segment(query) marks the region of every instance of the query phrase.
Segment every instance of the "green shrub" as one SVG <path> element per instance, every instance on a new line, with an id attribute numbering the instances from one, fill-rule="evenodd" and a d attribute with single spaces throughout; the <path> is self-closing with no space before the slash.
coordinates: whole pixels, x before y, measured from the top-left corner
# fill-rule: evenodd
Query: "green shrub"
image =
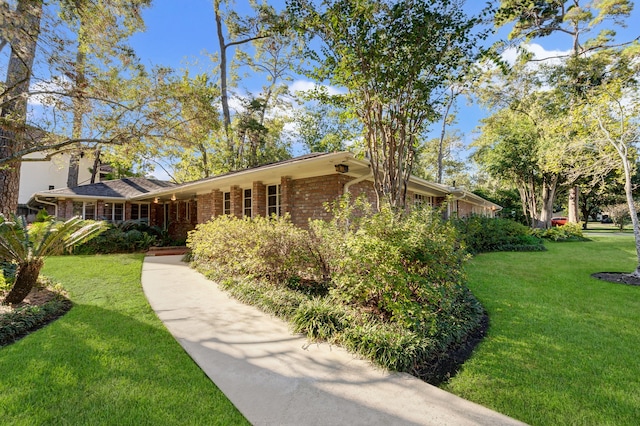
<path id="1" fill-rule="evenodd" d="M 509 219 L 497 218 L 491 218 L 479 216 L 471 216 L 471 217 L 451 220 L 457 229 L 469 252 L 474 254 L 477 253 L 497 251 L 541 251 L 545 249 L 542 240 L 537 236 L 532 234 L 531 229 L 526 226 Z"/>
<path id="2" fill-rule="evenodd" d="M 428 209 L 397 213 L 388 208 L 374 215 L 360 201 L 350 205 L 346 199 L 334 204 L 333 220 L 329 222 L 311 221 L 307 231 L 294 227 L 287 217 L 246 219 L 222 216 L 200 225 L 188 236 L 192 265 L 239 299 L 290 321 L 294 330 L 306 334 L 309 339 L 334 341 L 386 368 L 413 373 L 429 381 L 439 380 L 447 374 L 433 375 L 449 351 L 464 344 L 469 336 L 480 327 L 485 314 L 483 308 L 466 287 L 463 265 L 468 257 L 452 224 L 442 220 L 439 214 Z"/>
<path id="3" fill-rule="evenodd" d="M 52 300 L 40 306 L 28 306 L 0 315 L 0 347 L 13 342 L 42 326 L 63 315 L 72 307 L 72 303 L 66 298 L 60 297 Z"/>
<path id="4" fill-rule="evenodd" d="M 537 229 L 533 230 L 534 235 L 538 237 L 555 241 L 584 241 L 589 240 L 583 236 L 583 232 L 582 223 L 566 223 L 565 225 L 553 227 L 548 229 Z"/>
<path id="5" fill-rule="evenodd" d="M 264 282 L 249 280 L 226 279 L 220 282 L 221 287 L 226 290 L 234 297 L 242 302 L 256 306 L 266 312 L 285 319 L 289 319 L 293 317 L 299 306 L 309 300 L 308 296 L 290 289 Z"/>
<path id="6" fill-rule="evenodd" d="M 374 360 L 380 366 L 396 371 L 408 372 L 413 374 L 417 372 L 421 360 L 430 359 L 434 352 L 434 343 L 432 339 L 394 323 L 384 323 L 374 321 L 352 326 L 346 329 L 342 335 L 341 343 L 348 349 L 368 359 Z"/>
<path id="7" fill-rule="evenodd" d="M 157 230 L 144 223 L 136 221 L 127 221 L 120 224 L 109 224 L 107 230 L 95 238 L 75 248 L 73 253 L 82 255 L 120 253 L 128 253 L 148 250 L 151 246 L 156 245 L 158 241 Z"/>
<path id="8" fill-rule="evenodd" d="M 303 303 L 299 306 L 292 318 L 293 330 L 297 333 L 303 333 L 309 338 L 313 340 L 335 340 L 339 333 L 348 328 L 353 319 L 348 310 L 342 305 L 328 298 L 314 298 Z"/>
<path id="9" fill-rule="evenodd" d="M 215 280 L 223 280 L 228 277 L 240 277 L 247 276 L 280 284 L 305 282 L 312 286 L 316 279 L 321 279 L 323 275 L 311 252 L 308 233 L 292 224 L 288 216 L 267 218 L 241 219 L 230 216 L 221 216 L 203 224 L 198 225 L 195 230 L 189 233 L 187 244 L 192 250 L 192 259 L 199 269 L 207 271 L 210 277 Z"/>
<path id="10" fill-rule="evenodd" d="M 338 263 L 333 279 L 334 287 L 331 293 L 338 299 L 361 308 L 370 309 L 387 319 L 401 323 L 413 329 L 430 329 L 435 322 L 436 312 L 440 310 L 442 300 L 454 296 L 464 283 L 462 265 L 467 256 L 459 247 L 455 229 L 427 209 L 414 211 L 404 216 L 386 209 L 379 213 L 363 219 L 358 229 L 347 234 L 346 240 L 337 259 Z"/>

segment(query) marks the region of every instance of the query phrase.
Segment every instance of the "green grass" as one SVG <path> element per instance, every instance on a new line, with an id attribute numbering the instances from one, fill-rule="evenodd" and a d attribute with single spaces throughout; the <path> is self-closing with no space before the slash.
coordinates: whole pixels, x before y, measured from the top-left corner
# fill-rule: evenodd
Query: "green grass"
<path id="1" fill-rule="evenodd" d="M 442 387 L 456 394 L 533 425 L 636 425 L 640 420 L 640 287 L 609 283 L 591 278 L 590 274 L 597 272 L 632 271 L 636 265 L 634 239 L 626 237 L 597 237 L 591 242 L 569 243 L 547 243 L 548 251 L 531 253 L 494 253 L 477 256 L 468 265 L 469 286 L 491 315 L 489 334 L 457 376 Z"/>
<path id="2" fill-rule="evenodd" d="M 62 424 L 119 425 L 248 424 L 241 414 L 197 366 L 167 331 L 149 306 L 140 286 L 142 255 L 79 256 L 54 257 L 47 260 L 43 273 L 64 286 L 75 306 L 63 317 L 42 329 L 13 344 L 0 349 L 0 423 L 16 425 L 55 425 Z"/>

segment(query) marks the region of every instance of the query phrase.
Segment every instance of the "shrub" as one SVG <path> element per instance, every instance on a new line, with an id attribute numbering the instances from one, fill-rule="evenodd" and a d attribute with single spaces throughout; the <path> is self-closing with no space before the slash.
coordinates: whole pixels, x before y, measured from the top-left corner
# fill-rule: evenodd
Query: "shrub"
<path id="1" fill-rule="evenodd" d="M 536 229 L 532 231 L 537 237 L 556 241 L 584 241 L 589 240 L 584 237 L 582 223 L 566 223 L 565 225 L 553 227 L 548 229 Z"/>
<path id="2" fill-rule="evenodd" d="M 470 216 L 472 217 L 452 220 L 467 248 L 470 253 L 476 253 L 498 251 L 541 251 L 545 249 L 542 240 L 537 236 L 532 234 L 531 229 L 526 226 L 509 219 L 497 218 L 491 218 L 479 216 Z"/>
<path id="3" fill-rule="evenodd" d="M 348 328 L 352 321 L 352 317 L 349 311 L 345 307 L 329 298 L 315 298 L 300 304 L 292 318 L 293 330 L 298 333 L 303 333 L 309 338 L 313 340 L 335 340 L 340 332 Z"/>
<path id="4" fill-rule="evenodd" d="M 309 300 L 308 296 L 290 289 L 259 281 L 247 280 L 226 279 L 220 283 L 221 287 L 226 290 L 234 297 L 242 302 L 256 306 L 265 312 L 269 313 L 288 320 L 293 317 L 299 306 Z"/>
<path id="5" fill-rule="evenodd" d="M 267 218 L 241 219 L 230 216 L 221 216 L 203 224 L 198 225 L 195 230 L 189 233 L 187 244 L 192 250 L 192 259 L 199 269 L 206 271 L 212 279 L 223 280 L 228 277 L 251 277 L 255 279 L 263 279 L 273 283 L 294 285 L 304 280 L 312 285 L 315 280 L 323 275 L 310 251 L 309 238 L 307 232 L 293 225 L 288 216 Z"/>
<path id="6" fill-rule="evenodd" d="M 363 219 L 358 229 L 347 234 L 333 279 L 334 287 L 332 291 L 336 298 L 350 304 L 372 310 L 387 319 L 399 322 L 412 328 L 430 328 L 443 299 L 453 296 L 463 283 L 462 264 L 467 256 L 460 249 L 454 228 L 427 209 L 414 211 L 405 216 L 385 209 L 378 214 Z"/>
<path id="7" fill-rule="evenodd" d="M 141 251 L 145 251 L 158 242 L 157 230 L 144 223 L 136 221 L 127 221 L 120 224 L 109 224 L 107 230 L 95 238 L 75 248 L 73 253 L 85 255 L 96 254 L 125 253 Z"/>
<path id="8" fill-rule="evenodd" d="M 311 221 L 309 232 L 293 226 L 287 217 L 246 219 L 222 216 L 200 225 L 188 236 L 192 265 L 216 281 L 236 298 L 291 321 L 294 331 L 306 334 L 309 339 L 335 342 L 387 368 L 413 373 L 433 383 L 446 375 L 440 372 L 441 361 L 450 350 L 461 346 L 480 326 L 485 314 L 480 304 L 467 289 L 462 267 L 468 256 L 461 245 L 454 226 L 429 209 L 398 213 L 388 209 L 372 215 L 367 207 L 357 202 L 352 205 L 343 200 L 334 205 L 332 222 Z"/>

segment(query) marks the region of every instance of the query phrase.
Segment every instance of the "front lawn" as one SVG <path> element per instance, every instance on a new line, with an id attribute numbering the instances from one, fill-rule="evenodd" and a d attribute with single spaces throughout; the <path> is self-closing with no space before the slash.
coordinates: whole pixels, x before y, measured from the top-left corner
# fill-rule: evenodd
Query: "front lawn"
<path id="1" fill-rule="evenodd" d="M 0 349 L 0 423 L 13 425 L 60 424 L 117 425 L 248 424 L 244 418 L 190 358 L 164 327 L 148 304 L 140 284 L 142 254 L 128 255 L 80 256 L 53 257 L 47 260 L 43 274 L 62 284 L 68 291 L 74 306 L 68 314 L 42 329 L 13 344 Z"/>
<path id="2" fill-rule="evenodd" d="M 533 425 L 637 425 L 640 417 L 640 288 L 600 281 L 590 277 L 591 273 L 609 271 L 632 271 L 636 265 L 634 243 L 632 237 L 595 237 L 593 242 L 567 243 L 546 243 L 548 251 L 531 253 L 494 253 L 478 255 L 468 264 L 469 287 L 489 312 L 490 326 L 488 335 L 462 369 L 444 388 L 451 392 Z"/>

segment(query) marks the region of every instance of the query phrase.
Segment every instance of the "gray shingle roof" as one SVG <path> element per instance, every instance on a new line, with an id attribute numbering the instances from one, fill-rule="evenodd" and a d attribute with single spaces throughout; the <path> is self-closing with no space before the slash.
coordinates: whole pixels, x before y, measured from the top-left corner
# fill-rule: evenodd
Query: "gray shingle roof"
<path id="1" fill-rule="evenodd" d="M 74 188 L 63 188 L 40 192 L 40 194 L 53 197 L 65 197 L 81 196 L 101 198 L 119 197 L 128 198 L 147 193 L 156 190 L 176 186 L 176 184 L 171 182 L 137 177 L 133 177 L 79 186 Z"/>

